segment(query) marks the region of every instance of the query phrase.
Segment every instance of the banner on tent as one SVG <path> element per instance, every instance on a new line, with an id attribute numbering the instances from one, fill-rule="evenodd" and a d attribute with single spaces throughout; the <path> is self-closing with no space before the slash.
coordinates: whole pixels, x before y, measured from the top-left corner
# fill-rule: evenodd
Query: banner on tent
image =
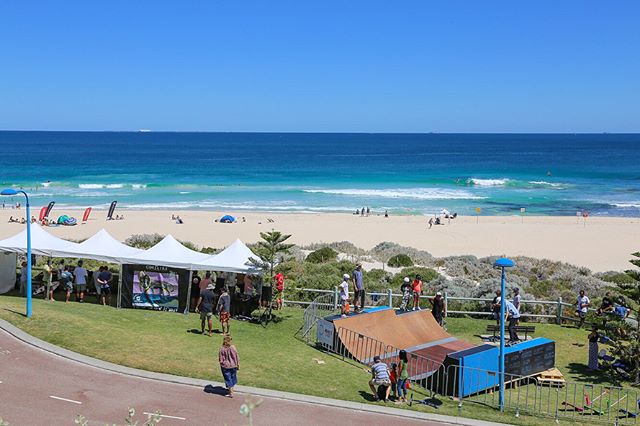
<path id="1" fill-rule="evenodd" d="M 182 312 L 186 309 L 189 275 L 189 270 L 149 265 L 122 265 L 122 272 L 123 278 L 121 295 L 122 299 L 121 306 L 125 308 L 137 308 L 157 310 Z"/>

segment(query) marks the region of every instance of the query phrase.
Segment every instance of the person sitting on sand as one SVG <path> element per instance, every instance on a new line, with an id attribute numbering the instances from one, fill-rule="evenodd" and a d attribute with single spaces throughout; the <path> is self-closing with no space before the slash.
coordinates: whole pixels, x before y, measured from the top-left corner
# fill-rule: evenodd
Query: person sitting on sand
<path id="1" fill-rule="evenodd" d="M 385 210 L 384 217 L 387 218 L 389 217 L 388 210 Z"/>
<path id="2" fill-rule="evenodd" d="M 182 224 L 184 223 L 182 219 L 181 220 L 180 216 L 176 216 L 175 223 L 178 224 Z"/>

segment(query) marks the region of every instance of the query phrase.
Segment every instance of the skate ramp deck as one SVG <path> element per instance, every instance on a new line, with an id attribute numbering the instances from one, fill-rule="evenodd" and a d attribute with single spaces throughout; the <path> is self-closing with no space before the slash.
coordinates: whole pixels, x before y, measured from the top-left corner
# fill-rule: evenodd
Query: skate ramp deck
<path id="1" fill-rule="evenodd" d="M 423 377 L 437 369 L 448 354 L 476 346 L 467 342 L 459 340 L 446 332 L 436 321 L 431 312 L 424 310 L 399 313 L 390 308 L 369 313 L 364 313 L 350 316 L 346 318 L 337 318 L 333 320 L 337 336 L 342 344 L 352 356 L 361 362 L 368 363 L 372 362 L 373 356 L 378 355 L 385 359 L 391 359 L 397 357 L 398 349 L 404 349 L 409 353 L 418 356 L 410 357 L 410 377 Z"/>

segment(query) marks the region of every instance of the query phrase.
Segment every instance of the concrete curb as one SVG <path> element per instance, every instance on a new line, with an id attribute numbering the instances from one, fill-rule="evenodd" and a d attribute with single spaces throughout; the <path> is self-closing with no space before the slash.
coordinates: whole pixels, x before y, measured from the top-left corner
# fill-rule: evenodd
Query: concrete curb
<path id="1" fill-rule="evenodd" d="M 503 424 L 460 417 L 455 417 L 382 406 L 326 398 L 246 386 L 235 386 L 237 393 L 253 396 L 287 400 L 297 402 L 381 414 L 410 419 L 437 421 L 444 424 L 474 426 L 504 425 Z M 136 369 L 104 361 L 83 355 L 54 345 L 37 338 L 27 333 L 6 321 L 0 318 L 0 328 L 17 339 L 46 352 L 86 365 L 124 375 L 202 388 L 208 385 L 225 387 L 223 383 L 148 371 Z"/>

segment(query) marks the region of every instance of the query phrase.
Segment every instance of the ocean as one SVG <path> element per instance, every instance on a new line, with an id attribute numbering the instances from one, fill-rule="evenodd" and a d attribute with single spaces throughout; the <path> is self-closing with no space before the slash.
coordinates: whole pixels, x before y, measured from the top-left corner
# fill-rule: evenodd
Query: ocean
<path id="1" fill-rule="evenodd" d="M 32 205 L 40 206 L 56 200 L 57 206 L 79 208 L 105 208 L 116 199 L 120 209 L 201 209 L 239 211 L 328 212 L 352 212 L 365 206 L 377 213 L 424 215 L 440 213 L 443 209 L 463 215 L 475 215 L 479 207 L 481 215 L 520 215 L 524 207 L 526 215 L 575 215 L 580 211 L 593 215 L 640 216 L 640 134 L 350 134 L 230 133 L 116 132 L 25 132 L 1 131 L 0 186 L 21 187 L 29 193 Z M 20 198 L 3 197 L 6 203 L 17 202 Z"/>

